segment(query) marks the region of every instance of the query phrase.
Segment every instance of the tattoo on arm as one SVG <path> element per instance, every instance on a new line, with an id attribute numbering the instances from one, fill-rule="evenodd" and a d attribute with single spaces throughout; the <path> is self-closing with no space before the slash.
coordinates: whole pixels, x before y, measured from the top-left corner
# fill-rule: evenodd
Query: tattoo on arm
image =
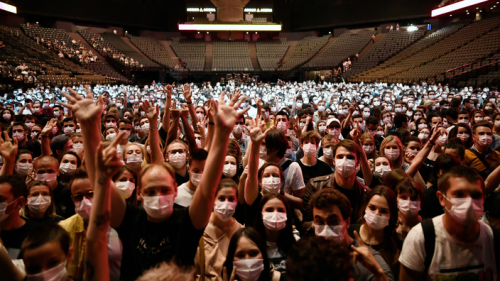
<path id="1" fill-rule="evenodd" d="M 109 211 L 105 211 L 105 213 L 101 215 L 98 215 L 95 221 L 94 222 L 97 228 L 102 231 L 108 231 L 108 227 L 110 223 L 110 216 Z"/>

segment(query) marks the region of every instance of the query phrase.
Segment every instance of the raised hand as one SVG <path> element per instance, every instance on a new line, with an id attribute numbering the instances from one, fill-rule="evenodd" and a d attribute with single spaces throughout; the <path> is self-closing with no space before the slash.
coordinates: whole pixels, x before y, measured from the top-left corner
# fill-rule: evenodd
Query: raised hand
<path id="1" fill-rule="evenodd" d="M 167 97 L 171 97 L 171 96 L 175 82 L 171 85 L 166 85 L 164 88 L 164 89 L 167 93 Z"/>
<path id="2" fill-rule="evenodd" d="M 245 128 L 249 135 L 253 143 L 259 143 L 259 144 L 264 140 L 268 133 L 273 127 L 272 127 L 268 129 L 264 132 L 262 132 L 262 128 L 259 125 L 259 121 L 255 122 L 256 121 L 252 120 L 250 125 L 249 126 L 245 126 Z M 257 120 L 260 120 L 259 116 L 257 116 Z"/>
<path id="3" fill-rule="evenodd" d="M 216 112 L 216 115 L 214 115 L 214 122 L 216 126 L 230 133 L 232 130 L 237 119 L 241 117 L 246 112 L 250 109 L 250 106 L 243 110 L 239 112 L 236 111 L 240 106 L 242 102 L 247 98 L 245 96 L 237 102 L 234 106 L 229 106 L 224 104 L 223 100 L 223 95 L 221 92 L 221 98 L 222 102 L 218 105 L 212 102 L 212 106 Z"/>
<path id="4" fill-rule="evenodd" d="M 48 136 L 52 131 L 54 127 L 55 125 L 56 127 L 56 120 L 54 119 L 50 119 L 46 124 L 42 131 L 41 130 L 41 135 L 44 136 Z"/>
<path id="5" fill-rule="evenodd" d="M 235 89 L 235 90 L 231 96 L 230 101 L 228 104 L 230 106 L 234 106 L 234 104 L 238 101 L 241 96 L 242 95 L 240 90 L 239 89 Z"/>
<path id="6" fill-rule="evenodd" d="M 0 136 L 0 154 L 4 160 L 10 160 L 11 163 L 14 163 L 17 153 L 18 147 L 18 143 L 17 138 L 14 138 L 14 143 L 12 143 L 7 131 L 3 132 L 5 140 Z"/>
<path id="7" fill-rule="evenodd" d="M 197 123 L 197 125 L 198 131 L 201 136 L 205 136 L 206 135 L 205 132 L 205 125 L 203 121 L 201 121 Z"/>
<path id="8" fill-rule="evenodd" d="M 121 141 L 123 136 L 124 136 L 125 132 L 121 132 L 110 144 L 107 148 L 103 148 L 104 146 L 102 142 L 100 144 L 97 150 L 96 155 L 96 167 L 100 174 L 106 178 L 110 178 L 116 174 L 120 169 L 123 165 L 117 150 L 117 144 Z"/>
<path id="9" fill-rule="evenodd" d="M 183 89 L 183 93 L 184 97 L 185 98 L 187 102 L 191 102 L 192 94 L 191 88 L 189 84 L 185 84 Z"/>
<path id="10" fill-rule="evenodd" d="M 354 264 L 357 260 L 366 268 L 375 275 L 379 274 L 383 272 L 381 268 L 368 248 L 360 237 L 356 230 L 354 231 L 354 235 L 358 244 L 358 248 L 351 244 L 351 248 L 353 251 Z"/>
<path id="11" fill-rule="evenodd" d="M 57 101 L 57 103 L 73 111 L 77 120 L 81 123 L 90 123 L 98 121 L 98 116 L 99 118 L 103 111 L 103 97 L 99 96 L 95 104 L 93 100 L 94 98 L 90 89 L 88 85 L 85 86 L 87 94 L 86 98 L 83 98 L 76 92 L 71 88 L 67 88 L 71 95 L 64 92 L 60 93 L 67 98 L 67 103 Z"/>
<path id="12" fill-rule="evenodd" d="M 150 123 L 157 123 L 158 121 L 159 106 L 156 103 L 156 106 L 148 101 L 144 101 L 140 107 L 140 110 L 145 112 L 148 119 Z"/>

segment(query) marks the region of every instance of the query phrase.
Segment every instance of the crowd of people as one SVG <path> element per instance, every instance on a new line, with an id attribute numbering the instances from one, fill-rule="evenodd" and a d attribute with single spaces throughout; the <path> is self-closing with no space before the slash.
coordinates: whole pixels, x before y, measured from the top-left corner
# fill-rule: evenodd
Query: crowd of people
<path id="1" fill-rule="evenodd" d="M 43 45 L 50 50 L 58 54 L 58 57 L 67 59 L 80 64 L 84 64 L 92 62 L 98 62 L 98 57 L 90 50 L 86 50 L 84 45 L 81 42 L 74 39 L 71 40 L 71 44 L 67 44 L 63 39 L 60 43 L 57 39 L 47 40 L 39 36 L 41 35 L 36 35 L 35 39 L 37 43 Z"/>
<path id="2" fill-rule="evenodd" d="M 5 96 L 0 115 L 0 272 L 3 280 L 187 280 L 497 280 L 500 248 L 498 230 L 500 223 L 500 97 L 497 89 L 418 84 L 409 85 L 377 83 L 288 82 L 266 83 L 229 81 L 222 84 L 149 85 L 142 87 L 101 85 L 54 88 L 42 86 L 18 90 Z"/>

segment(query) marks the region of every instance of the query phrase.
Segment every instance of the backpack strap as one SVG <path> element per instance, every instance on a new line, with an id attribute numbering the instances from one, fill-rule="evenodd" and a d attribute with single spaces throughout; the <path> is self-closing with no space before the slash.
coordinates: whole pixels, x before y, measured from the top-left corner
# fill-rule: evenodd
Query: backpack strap
<path id="1" fill-rule="evenodd" d="M 435 249 L 435 243 L 436 237 L 434 225 L 432 219 L 428 219 L 423 221 L 422 220 L 421 226 L 422 225 L 424 237 L 424 244 L 426 256 L 425 257 L 424 265 L 425 265 L 424 275 L 425 277 L 428 273 L 429 268 L 433 258 L 433 256 Z"/>
<path id="2" fill-rule="evenodd" d="M 479 159 L 488 171 L 491 171 L 490 165 L 487 162 L 484 156 L 485 155 L 483 155 L 479 153 L 474 149 L 467 149 L 470 151 Z"/>
<path id="3" fill-rule="evenodd" d="M 492 230 L 493 234 L 493 239 L 495 258 L 495 262 L 497 270 L 500 269 L 500 230 L 496 228 L 490 226 Z"/>
<path id="4" fill-rule="evenodd" d="M 282 171 L 285 171 L 293 162 L 294 161 L 288 159 L 281 165 Z"/>

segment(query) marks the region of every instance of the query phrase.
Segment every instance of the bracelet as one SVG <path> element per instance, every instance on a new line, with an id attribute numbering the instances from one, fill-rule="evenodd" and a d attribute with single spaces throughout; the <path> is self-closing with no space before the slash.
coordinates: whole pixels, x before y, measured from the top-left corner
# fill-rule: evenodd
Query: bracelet
<path id="1" fill-rule="evenodd" d="M 429 140 L 428 143 L 429 143 L 433 146 L 435 146 L 436 143 L 433 141 Z"/>
<path id="2" fill-rule="evenodd" d="M 214 125 L 214 122 L 208 122 L 208 125 Z"/>
<path id="3" fill-rule="evenodd" d="M 149 128 L 149 130 L 158 130 L 158 128 Z"/>
<path id="4" fill-rule="evenodd" d="M 192 102 L 186 102 L 186 104 L 192 104 Z"/>

